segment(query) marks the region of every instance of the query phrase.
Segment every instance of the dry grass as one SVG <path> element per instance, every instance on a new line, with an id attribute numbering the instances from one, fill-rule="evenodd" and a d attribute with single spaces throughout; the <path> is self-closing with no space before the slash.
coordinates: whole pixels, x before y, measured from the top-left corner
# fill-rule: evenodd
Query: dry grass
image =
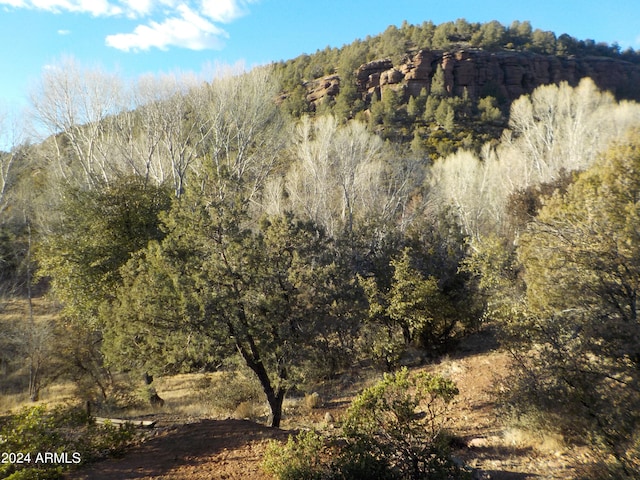
<path id="1" fill-rule="evenodd" d="M 68 381 L 63 383 L 56 383 L 42 389 L 39 400 L 36 403 L 31 401 L 27 392 L 4 394 L 0 395 L 0 413 L 12 413 L 26 406 L 30 406 L 44 404 L 52 406 L 61 405 L 77 402 L 77 398 L 75 394 L 75 386 Z"/>
<path id="2" fill-rule="evenodd" d="M 19 368 L 15 358 L 4 357 L 6 371 L 0 372 L 0 412 L 7 413 L 14 412 L 25 406 L 41 404 L 56 405 L 63 404 L 75 401 L 74 386 L 69 382 L 56 382 L 41 389 L 39 402 L 32 402 L 27 392 L 21 391 L 21 386 L 26 385 L 27 379 L 26 368 Z M 33 320 L 38 325 L 50 322 L 56 321 L 58 317 L 59 307 L 56 303 L 45 297 L 36 297 L 32 299 L 31 310 L 27 299 L 19 297 L 4 298 L 0 303 L 0 328 L 6 332 L 16 332 L 16 328 L 28 324 L 31 320 L 31 314 L 33 314 Z M 0 350 L 0 359 L 2 355 Z"/>
<path id="3" fill-rule="evenodd" d="M 535 477 L 548 472 L 552 461 L 558 474 L 548 478 L 569 478 L 570 453 L 558 435 L 505 425 L 497 416 L 494 393 L 500 377 L 504 377 L 508 371 L 507 356 L 499 352 L 478 349 L 460 357 L 447 357 L 435 364 L 423 366 L 416 369 L 440 373 L 456 382 L 461 390 L 451 412 L 451 431 L 468 444 L 475 443 L 475 447 L 468 446 L 460 455 L 469 464 L 486 471 L 491 471 L 492 478 L 516 478 L 505 476 L 515 471 L 528 472 Z M 131 418 L 163 413 L 178 418 L 186 423 L 191 419 L 225 419 L 229 417 L 265 421 L 267 410 L 264 395 L 252 373 L 237 367 L 236 371 L 199 374 L 186 374 L 167 377 L 157 377 L 152 385 L 165 403 L 163 407 L 145 407 L 128 410 L 124 415 Z M 345 408 L 357 393 L 374 384 L 383 376 L 381 372 L 367 369 L 346 373 L 337 378 L 307 386 L 309 394 L 286 398 L 283 408 L 283 427 L 295 429 L 304 428 L 326 429 L 334 424 L 326 420 L 328 413 L 339 421 Z M 74 384 L 60 382 L 43 389 L 40 403 L 56 404 L 74 401 Z M 14 322 L 26 318 L 29 312 L 25 301 L 16 300 L 5 303 L 0 315 L 0 329 L 3 322 Z M 14 411 L 25 405 L 31 405 L 27 393 L 10 393 L 0 396 L 0 412 Z M 36 299 L 33 311 L 37 319 L 55 319 L 56 305 L 43 299 Z M 141 379 L 135 389 L 142 393 L 145 387 Z M 4 379 L 0 373 L 0 389 Z"/>
<path id="4" fill-rule="evenodd" d="M 523 448 L 531 448 L 542 454 L 559 454 L 564 453 L 567 447 L 561 435 L 552 432 L 536 431 L 532 431 L 513 427 L 509 427 L 504 429 L 502 437 L 505 444 L 516 447 Z"/>
<path id="5" fill-rule="evenodd" d="M 307 410 L 311 410 L 319 408 L 322 404 L 321 398 L 317 391 L 305 396 L 303 402 Z"/>

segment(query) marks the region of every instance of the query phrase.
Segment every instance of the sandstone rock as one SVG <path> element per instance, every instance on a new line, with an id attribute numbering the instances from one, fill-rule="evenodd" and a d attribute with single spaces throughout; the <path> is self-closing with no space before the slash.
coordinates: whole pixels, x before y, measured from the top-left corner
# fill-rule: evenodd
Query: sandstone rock
<path id="1" fill-rule="evenodd" d="M 405 80 L 415 80 L 430 81 L 433 70 L 432 64 L 434 61 L 434 53 L 427 50 L 420 50 L 411 60 L 400 66 L 400 70 L 405 76 Z"/>
<path id="2" fill-rule="evenodd" d="M 396 84 L 401 82 L 404 78 L 404 74 L 398 70 L 393 68 L 384 72 L 380 75 L 380 86 L 391 84 Z"/>
<path id="3" fill-rule="evenodd" d="M 378 60 L 367 63 L 360 66 L 356 72 L 356 78 L 358 83 L 362 84 L 366 84 L 368 81 L 370 76 L 375 74 L 379 74 L 394 67 L 391 59 L 381 59 L 383 60 Z"/>
<path id="4" fill-rule="evenodd" d="M 480 49 L 466 48 L 448 52 L 424 50 L 419 51 L 395 67 L 390 59 L 381 59 L 364 64 L 355 71 L 357 89 L 365 101 L 369 101 L 374 93 L 381 94 L 381 87 L 393 86 L 396 91 L 402 90 L 408 95 L 417 96 L 424 87 L 429 92 L 432 79 L 439 64 L 444 69 L 446 90 L 452 95 L 463 95 L 465 89 L 473 99 L 489 95 L 497 96 L 507 101 L 512 101 L 524 94 L 531 93 L 537 86 L 565 81 L 576 86 L 582 77 L 591 77 L 599 88 L 610 91 L 623 98 L 640 99 L 640 65 L 611 58 L 599 57 L 560 57 L 515 51 L 490 52 Z M 307 83 L 307 101 L 314 104 L 326 97 L 333 97 L 339 93 L 340 81 L 338 75 L 331 75 Z"/>
<path id="5" fill-rule="evenodd" d="M 340 79 L 338 75 L 332 75 L 324 77 L 306 83 L 305 86 L 307 90 L 307 94 L 306 99 L 309 103 L 314 104 L 318 101 L 326 97 L 334 97 L 339 93 L 340 87 Z"/>
<path id="6" fill-rule="evenodd" d="M 376 72 L 369 76 L 367 81 L 365 85 L 366 90 L 369 91 L 380 87 L 381 76 L 381 72 Z"/>

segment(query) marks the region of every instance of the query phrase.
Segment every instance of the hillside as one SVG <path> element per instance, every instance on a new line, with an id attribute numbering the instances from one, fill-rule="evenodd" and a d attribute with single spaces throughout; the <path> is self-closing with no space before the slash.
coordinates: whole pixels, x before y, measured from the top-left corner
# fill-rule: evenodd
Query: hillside
<path id="1" fill-rule="evenodd" d="M 306 98 L 313 110 L 324 102 L 333 102 L 339 96 L 341 85 L 345 82 L 355 82 L 358 94 L 368 106 L 374 96 L 383 99 L 385 89 L 394 89 L 405 104 L 409 98 L 419 96 L 424 88 L 429 95 L 438 67 L 444 71 L 444 87 L 448 95 L 458 97 L 468 94 L 471 99 L 478 99 L 490 95 L 496 97 L 500 102 L 509 104 L 522 95 L 529 94 L 542 85 L 566 82 L 575 87 L 583 77 L 591 77 L 600 89 L 610 91 L 619 98 L 636 99 L 640 98 L 640 65 L 612 57 L 546 55 L 530 52 L 521 52 L 505 50 L 489 51 L 479 48 L 461 48 L 454 50 L 422 50 L 412 55 L 408 53 L 401 63 L 396 64 L 389 58 L 375 60 L 361 65 L 352 76 L 345 79 L 336 74 L 323 77 L 304 83 L 308 93 Z"/>
<path id="2" fill-rule="evenodd" d="M 148 480 L 166 478 L 190 480 L 216 478 L 265 480 L 274 478 L 261 468 L 267 441 L 272 438 L 285 443 L 289 435 L 294 435 L 301 429 L 317 429 L 329 437 L 339 433 L 346 402 L 352 398 L 353 386 L 336 392 L 336 398 L 327 398 L 318 408 L 306 409 L 300 399 L 290 399 L 286 426 L 282 429 L 269 429 L 249 419 L 235 418 L 188 417 L 174 413 L 183 398 L 173 395 L 170 383 L 160 394 L 173 397 L 167 404 L 167 412 L 146 414 L 144 418 L 158 420 L 156 428 L 145 442 L 128 452 L 123 458 L 111 459 L 82 468 L 65 476 L 70 480 L 107 480 L 127 477 Z M 579 448 L 569 448 L 558 436 L 538 434 L 512 428 L 502 420 L 496 404 L 496 394 L 508 373 L 508 355 L 496 349 L 495 340 L 488 331 L 467 338 L 456 355 L 429 366 L 417 369 L 439 372 L 458 383 L 461 391 L 451 415 L 448 431 L 455 436 L 454 454 L 474 471 L 474 480 L 523 480 L 540 478 L 563 480 L 572 478 L 588 459 Z M 337 421 L 326 423 L 327 413 Z"/>
<path id="3" fill-rule="evenodd" d="M 62 385 L 74 408 L 25 410 L 0 418 L 0 437 L 5 448 L 86 448 L 87 460 L 122 451 L 136 436 L 90 420 L 92 415 L 115 417 L 152 413 L 169 428 L 141 448 L 167 448 L 190 437 L 191 419 L 253 418 L 277 429 L 317 426 L 327 405 L 345 426 L 336 442 L 310 437 L 298 439 L 312 454 L 297 455 L 295 442 L 276 450 L 285 469 L 325 451 L 311 468 L 322 478 L 459 478 L 460 468 L 447 448 L 476 469 L 548 476 L 549 455 L 510 435 L 517 429 L 530 438 L 562 440 L 567 449 L 588 450 L 587 478 L 637 478 L 640 443 L 640 325 L 636 303 L 640 290 L 640 106 L 637 102 L 640 62 L 636 52 L 533 29 L 528 22 L 473 24 L 460 20 L 439 25 L 389 27 L 383 34 L 274 65 L 224 73 L 206 82 L 175 76 L 128 81 L 65 59 L 59 68 L 48 69 L 32 98 L 34 118 L 50 130 L 44 142 L 18 145 L 0 156 L 0 304 L 8 313 L 0 337 L 0 391 L 6 410 L 23 402 L 60 403 L 51 390 Z M 205 422 L 198 425 L 192 443 L 213 434 L 215 447 L 182 445 L 184 458 L 212 469 L 227 458 L 225 448 L 256 463 L 263 453 L 231 433 L 234 423 Z M 557 450 L 553 465 L 575 467 L 581 462 Z M 243 423 L 244 433 L 258 442 L 265 430 Z M 57 425 L 52 447 L 46 425 Z M 7 464 L 0 474 L 22 468 Z"/>
<path id="4" fill-rule="evenodd" d="M 436 25 L 429 22 L 417 25 L 390 26 L 384 33 L 337 48 L 327 49 L 275 64 L 276 70 L 283 83 L 283 92 L 280 98 L 282 108 L 297 118 L 308 113 L 330 113 L 344 120 L 353 118 L 366 122 L 380 135 L 406 147 L 425 152 L 431 159 L 450 154 L 459 147 L 478 149 L 489 140 L 498 139 L 506 126 L 510 104 L 522 95 L 531 94 L 538 86 L 565 82 L 576 87 L 581 79 L 590 77 L 601 90 L 612 92 L 618 99 L 640 100 L 640 56 L 632 48 L 622 52 L 618 47 L 533 28 L 529 22 L 514 22 L 508 27 L 495 22 L 480 24 L 459 20 Z"/>

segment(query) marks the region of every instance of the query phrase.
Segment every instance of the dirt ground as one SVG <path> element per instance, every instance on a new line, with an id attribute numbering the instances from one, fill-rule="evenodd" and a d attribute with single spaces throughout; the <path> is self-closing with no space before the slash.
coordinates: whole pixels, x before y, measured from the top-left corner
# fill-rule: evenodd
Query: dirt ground
<path id="1" fill-rule="evenodd" d="M 447 375 L 457 383 L 460 393 L 453 407 L 450 421 L 451 431 L 460 440 L 454 455 L 474 470 L 474 478 L 480 480 L 571 479 L 575 473 L 575 465 L 583 460 L 579 451 L 567 449 L 559 438 L 536 436 L 505 427 L 498 415 L 495 403 L 495 392 L 508 370 L 508 355 L 498 350 L 490 334 L 479 334 L 463 344 L 458 354 L 426 368 Z M 174 417 L 163 417 L 161 413 L 157 418 L 157 425 L 147 440 L 131 450 L 122 458 L 105 460 L 67 475 L 69 480 L 143 479 L 190 480 L 219 479 L 271 479 L 260 467 L 268 438 L 285 441 L 291 430 L 272 429 L 248 420 L 222 420 L 202 419 L 185 423 Z M 325 412 L 330 411 L 335 419 L 339 419 L 346 402 L 334 402 L 312 413 L 321 426 Z M 293 419 L 287 426 L 296 424 Z"/>
<path id="2" fill-rule="evenodd" d="M 193 480 L 208 479 L 272 479 L 259 468 L 267 439 L 286 439 L 288 435 L 287 431 L 268 428 L 247 420 L 206 420 L 180 425 L 163 426 L 163 421 L 158 421 L 155 434 L 143 443 L 129 451 L 123 458 L 115 458 L 96 463 L 80 471 L 70 473 L 67 478 L 76 480 L 139 479 Z"/>

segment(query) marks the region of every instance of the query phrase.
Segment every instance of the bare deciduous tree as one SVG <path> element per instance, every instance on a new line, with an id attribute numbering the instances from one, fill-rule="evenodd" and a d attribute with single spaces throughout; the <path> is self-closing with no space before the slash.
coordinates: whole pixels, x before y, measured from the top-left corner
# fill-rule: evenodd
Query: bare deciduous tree
<path id="1" fill-rule="evenodd" d="M 591 79 L 583 79 L 577 87 L 570 87 L 567 83 L 539 87 L 529 96 L 524 96 L 513 102 L 509 124 L 511 129 L 504 132 L 500 145 L 495 150 L 486 145 L 479 157 L 471 152 L 458 152 L 436 163 L 430 172 L 431 200 L 442 206 L 453 206 L 459 217 L 467 234 L 475 237 L 499 228 L 504 217 L 506 201 L 511 193 L 527 187 L 556 180 L 561 173 L 586 169 L 611 142 L 624 134 L 629 127 L 640 122 L 640 105 L 629 102 L 616 103 L 611 94 L 599 91 Z"/>
<path id="2" fill-rule="evenodd" d="M 416 181 L 420 181 L 421 175 L 411 162 L 404 163 L 400 161 L 393 165 L 386 162 L 382 139 L 368 132 L 364 125 L 354 120 L 341 127 L 334 117 L 324 116 L 313 120 L 307 117 L 302 119 L 296 130 L 295 159 L 287 174 L 285 186 L 293 210 L 326 228 L 330 235 L 335 235 L 342 230 L 350 235 L 353 231 L 355 222 L 366 219 L 388 221 L 403 210 Z"/>
<path id="3" fill-rule="evenodd" d="M 211 83 L 194 97 L 200 107 L 195 110 L 203 142 L 202 162 L 198 164 L 195 174 L 201 176 L 207 176 L 214 181 L 219 195 L 224 195 L 230 185 L 242 185 L 244 198 L 257 204 L 261 203 L 259 195 L 269 175 L 276 165 L 284 149 L 286 130 L 275 101 L 280 89 L 279 84 L 269 68 L 257 68 L 245 73 L 239 66 L 221 69 Z"/>
<path id="4" fill-rule="evenodd" d="M 18 162 L 23 155 L 24 147 L 26 143 L 25 128 L 20 123 L 16 116 L 12 114 L 7 107 L 0 110 L 0 215 L 4 212 L 9 203 L 9 195 L 10 189 L 16 179 L 17 171 L 19 167 Z"/>
<path id="5" fill-rule="evenodd" d="M 119 113 L 123 109 L 122 82 L 117 75 L 108 73 L 98 68 L 87 68 L 80 66 L 72 57 L 65 57 L 58 63 L 46 68 L 38 85 L 30 97 L 35 118 L 45 129 L 45 133 L 54 136 L 58 173 L 68 179 L 74 178 L 88 185 L 94 185 L 98 182 L 108 182 L 114 166 L 111 162 L 108 137 L 113 133 L 105 121 L 112 115 Z"/>

